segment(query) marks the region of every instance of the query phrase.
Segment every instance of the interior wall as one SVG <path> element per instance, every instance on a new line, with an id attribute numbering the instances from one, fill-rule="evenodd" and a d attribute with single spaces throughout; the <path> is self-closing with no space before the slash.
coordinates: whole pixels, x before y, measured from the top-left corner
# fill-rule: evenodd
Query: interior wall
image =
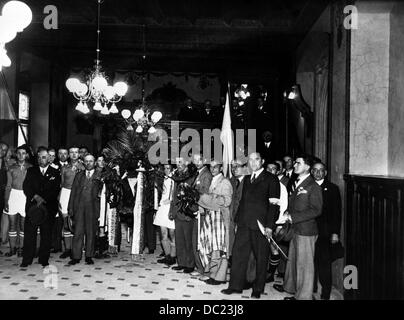
<path id="1" fill-rule="evenodd" d="M 404 47 L 404 3 L 397 3 L 392 10 L 390 16 L 390 55 L 389 66 L 390 70 L 389 85 L 389 95 L 388 99 L 389 103 L 388 120 L 389 139 L 388 144 L 388 175 L 404 177 L 404 167 L 403 163 L 404 155 L 404 107 L 404 92 L 403 88 L 404 80 L 404 61 L 403 57 Z"/>

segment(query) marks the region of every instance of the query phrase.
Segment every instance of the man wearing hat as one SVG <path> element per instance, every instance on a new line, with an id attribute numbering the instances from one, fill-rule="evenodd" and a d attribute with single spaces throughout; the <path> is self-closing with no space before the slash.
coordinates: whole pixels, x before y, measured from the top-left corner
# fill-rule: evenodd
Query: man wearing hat
<path id="1" fill-rule="evenodd" d="M 10 166 L 7 172 L 7 183 L 5 195 L 5 208 L 4 210 L 7 214 L 9 219 L 9 238 L 10 250 L 5 256 L 11 256 L 17 253 L 20 258 L 22 255 L 22 250 L 24 234 L 25 205 L 26 199 L 23 189 L 23 184 L 28 168 L 32 167 L 32 165 L 26 161 L 28 156 L 28 150 L 24 144 L 16 149 L 16 153 L 18 162 Z"/>
<path id="2" fill-rule="evenodd" d="M 25 236 L 24 237 L 23 259 L 21 267 L 26 267 L 31 264 L 35 255 L 36 247 L 36 239 L 38 226 L 40 229 L 40 240 L 39 257 L 38 261 L 43 267 L 47 266 L 50 254 L 51 244 L 52 227 L 58 208 L 58 203 L 57 199 L 60 188 L 60 175 L 58 170 L 49 166 L 49 155 L 47 150 L 41 150 L 38 154 L 38 166 L 32 167 L 28 169 L 23 185 L 23 190 L 26 197 L 26 217 L 24 225 Z"/>
<path id="3" fill-rule="evenodd" d="M 85 260 L 86 264 L 94 264 L 92 257 L 94 256 L 96 235 L 98 228 L 98 219 L 100 215 L 100 195 L 102 188 L 102 183 L 99 175 L 99 171 L 95 171 L 95 159 L 93 155 L 87 154 L 84 158 L 84 164 L 85 170 L 76 174 L 72 186 L 68 206 L 68 213 L 73 222 L 74 228 L 74 233 L 72 247 L 72 259 L 68 264 L 73 265 L 81 261 L 84 241 L 85 237 Z"/>

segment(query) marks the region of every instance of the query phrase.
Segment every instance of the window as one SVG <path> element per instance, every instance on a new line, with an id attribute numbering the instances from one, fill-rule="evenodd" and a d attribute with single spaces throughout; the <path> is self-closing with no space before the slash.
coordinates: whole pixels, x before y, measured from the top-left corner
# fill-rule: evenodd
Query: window
<path id="1" fill-rule="evenodd" d="M 19 95 L 19 100 L 18 117 L 21 124 L 21 125 L 18 129 L 18 146 L 27 143 L 24 138 L 23 132 L 28 142 L 29 138 L 29 118 L 30 100 L 29 96 L 27 94 L 20 92 Z"/>

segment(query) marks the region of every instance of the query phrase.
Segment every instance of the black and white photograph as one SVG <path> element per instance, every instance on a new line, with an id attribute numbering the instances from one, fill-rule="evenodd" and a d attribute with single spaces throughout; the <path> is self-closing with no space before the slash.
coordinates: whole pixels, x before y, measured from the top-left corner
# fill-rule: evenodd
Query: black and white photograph
<path id="1" fill-rule="evenodd" d="M 225 317 L 245 319 L 269 306 L 265 301 L 312 300 L 316 304 L 332 300 L 404 300 L 404 107 L 404 0 L 359 0 L 0 0 L 0 300 L 75 300 L 154 301 L 149 315 L 184 318 Z"/>

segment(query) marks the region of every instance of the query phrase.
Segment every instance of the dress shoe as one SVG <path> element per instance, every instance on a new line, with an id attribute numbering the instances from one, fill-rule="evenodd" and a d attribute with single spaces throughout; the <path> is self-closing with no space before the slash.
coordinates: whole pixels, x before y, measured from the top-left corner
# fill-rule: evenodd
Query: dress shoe
<path id="1" fill-rule="evenodd" d="M 30 264 L 31 263 L 22 262 L 20 265 L 21 268 L 25 268 L 29 266 Z"/>
<path id="2" fill-rule="evenodd" d="M 283 285 L 278 284 L 274 284 L 273 287 L 273 288 L 279 292 L 284 292 L 284 290 Z"/>
<path id="3" fill-rule="evenodd" d="M 59 258 L 64 259 L 70 257 L 71 257 L 71 250 L 67 250 L 65 251 L 61 254 Z"/>
<path id="4" fill-rule="evenodd" d="M 163 252 L 157 257 L 160 257 L 161 258 L 166 256 L 164 252 Z"/>
<path id="5" fill-rule="evenodd" d="M 94 262 L 92 258 L 90 257 L 86 258 L 85 259 L 85 263 L 89 265 L 95 264 L 94 263 Z"/>
<path id="6" fill-rule="evenodd" d="M 74 265 L 80 262 L 80 260 L 78 259 L 73 259 L 69 261 L 68 264 L 70 265 Z"/>
<path id="7" fill-rule="evenodd" d="M 237 290 L 229 288 L 221 290 L 221 293 L 228 295 L 235 294 L 241 294 L 242 292 L 242 290 Z"/>
<path id="8" fill-rule="evenodd" d="M 292 296 L 290 297 L 285 297 L 284 300 L 298 300 L 294 297 Z"/>
<path id="9" fill-rule="evenodd" d="M 49 263 L 47 262 L 43 263 L 41 263 L 42 267 L 45 267 L 49 265 Z"/>
<path id="10" fill-rule="evenodd" d="M 220 285 L 226 283 L 225 281 L 218 281 L 214 279 L 210 278 L 204 282 L 207 284 L 212 285 Z"/>
<path id="11" fill-rule="evenodd" d="M 5 254 L 6 257 L 10 257 L 16 254 L 17 252 L 17 248 L 14 248 L 10 249 L 10 251 L 6 253 Z"/>
<path id="12" fill-rule="evenodd" d="M 179 270 L 183 270 L 186 268 L 182 266 L 174 266 L 173 268 L 172 266 L 172 270 L 181 271 Z"/>
<path id="13" fill-rule="evenodd" d="M 57 253 L 63 251 L 59 249 L 52 248 L 50 252 L 53 253 Z"/>
<path id="14" fill-rule="evenodd" d="M 187 267 L 183 269 L 183 272 L 189 274 L 193 272 L 194 270 L 194 268 L 192 267 Z"/>
<path id="15" fill-rule="evenodd" d="M 198 280 L 206 282 L 206 281 L 210 279 L 208 276 L 206 276 L 202 275 L 202 276 L 198 278 Z"/>
<path id="16" fill-rule="evenodd" d="M 252 298 L 260 299 L 261 293 L 256 291 L 253 291 L 251 295 Z"/>
<path id="17" fill-rule="evenodd" d="M 194 276 L 199 276 L 200 274 L 200 272 L 196 271 L 194 271 L 189 275 Z"/>
<path id="18" fill-rule="evenodd" d="M 166 264 L 169 266 L 174 265 L 176 263 L 176 259 L 177 258 L 173 257 L 170 256 L 167 260 Z"/>
<path id="19" fill-rule="evenodd" d="M 166 264 L 168 262 L 169 258 L 168 256 L 165 257 L 161 259 L 159 259 L 158 258 L 157 263 L 161 263 Z"/>

